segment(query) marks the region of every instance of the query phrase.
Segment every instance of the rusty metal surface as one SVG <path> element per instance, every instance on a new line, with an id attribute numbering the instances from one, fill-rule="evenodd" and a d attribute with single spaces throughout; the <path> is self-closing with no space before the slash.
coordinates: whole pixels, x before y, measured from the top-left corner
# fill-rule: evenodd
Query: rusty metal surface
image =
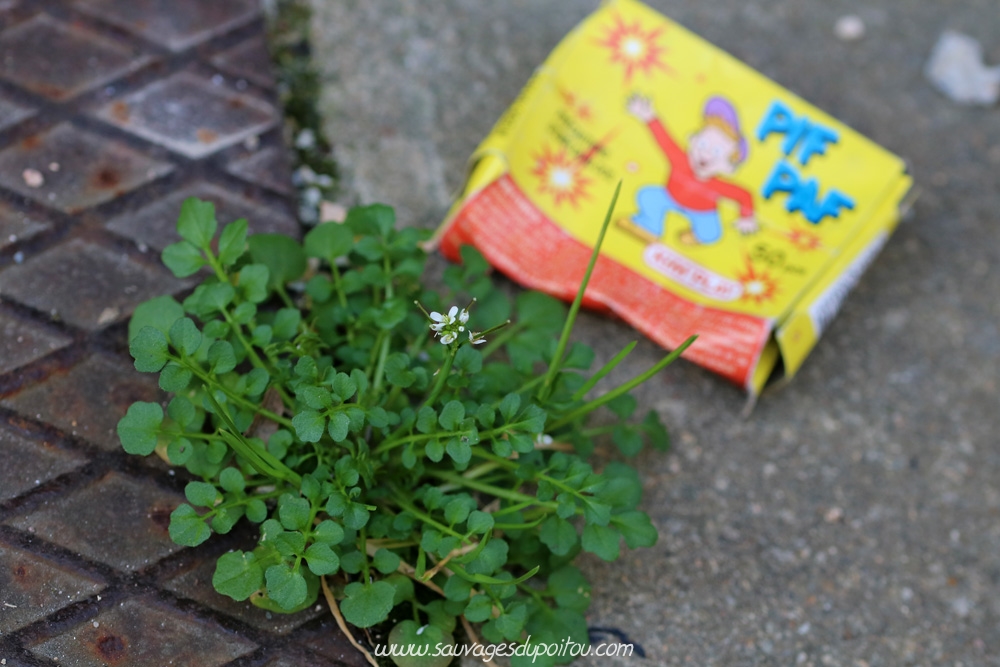
<path id="1" fill-rule="evenodd" d="M 142 460 L 124 454 L 113 431 L 130 402 L 161 397 L 154 378 L 134 372 L 127 352 L 126 321 L 137 304 L 154 295 L 188 291 L 192 283 L 175 279 L 159 264 L 159 250 L 176 239 L 174 227 L 182 198 L 193 194 L 216 201 L 221 223 L 246 215 L 253 230 L 297 233 L 273 77 L 267 70 L 263 23 L 253 0 L 34 0 L 0 3 L 0 659 L 6 667 L 30 665 L 356 665 L 358 658 L 320 607 L 282 618 L 219 596 L 210 587 L 212 564 L 220 553 L 253 537 L 245 531 L 196 549 L 180 548 L 167 535 L 170 511 L 183 500 L 184 477 L 155 458 Z"/>

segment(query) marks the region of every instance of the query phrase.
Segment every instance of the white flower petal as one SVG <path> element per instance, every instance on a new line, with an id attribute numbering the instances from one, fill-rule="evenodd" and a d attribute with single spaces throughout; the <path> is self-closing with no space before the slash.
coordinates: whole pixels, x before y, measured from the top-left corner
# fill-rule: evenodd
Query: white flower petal
<path id="1" fill-rule="evenodd" d="M 451 343 L 455 341 L 457 337 L 456 333 L 449 332 L 441 337 L 441 343 L 446 345 Z"/>
<path id="2" fill-rule="evenodd" d="M 468 310 L 463 309 L 459 315 L 458 318 L 461 323 L 464 324 L 468 322 L 470 316 Z"/>
<path id="3" fill-rule="evenodd" d="M 455 318 L 458 312 L 458 307 L 456 306 L 452 306 L 449 311 L 448 313 L 448 317 L 451 318 Z"/>
<path id="4" fill-rule="evenodd" d="M 434 311 L 429 314 L 430 319 L 436 322 L 441 322 L 445 319 L 443 315 L 438 312 Z"/>

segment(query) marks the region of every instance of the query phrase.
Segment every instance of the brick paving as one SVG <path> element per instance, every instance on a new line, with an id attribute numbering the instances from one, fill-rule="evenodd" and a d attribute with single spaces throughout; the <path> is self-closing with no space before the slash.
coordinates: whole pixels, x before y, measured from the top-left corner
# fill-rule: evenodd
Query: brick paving
<path id="1" fill-rule="evenodd" d="M 181 502 L 184 479 L 157 459 L 128 458 L 118 444 L 114 426 L 132 401 L 162 398 L 153 378 L 132 370 L 126 344 L 127 320 L 136 305 L 157 294 L 185 292 L 192 283 L 173 278 L 159 263 L 159 250 L 176 239 L 174 224 L 183 198 L 193 195 L 215 201 L 221 222 L 247 216 L 252 230 L 297 233 L 281 119 L 258 6 L 254 0 L 0 0 L 0 661 L 5 665 L 165 665 L 274 667 L 363 664 L 321 606 L 289 616 L 275 615 L 215 594 L 210 585 L 214 559 L 228 547 L 248 545 L 246 530 L 191 550 L 172 544 L 167 533 L 170 512 Z"/>

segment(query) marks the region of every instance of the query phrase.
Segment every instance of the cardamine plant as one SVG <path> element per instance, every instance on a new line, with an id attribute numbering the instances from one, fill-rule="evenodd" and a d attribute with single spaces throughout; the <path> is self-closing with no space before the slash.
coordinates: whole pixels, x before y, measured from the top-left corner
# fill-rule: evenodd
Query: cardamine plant
<path id="1" fill-rule="evenodd" d="M 130 323 L 130 350 L 139 371 L 159 374 L 159 386 L 172 395 L 168 404 L 134 402 L 117 427 L 125 451 L 138 455 L 156 454 L 189 472 L 185 503 L 172 512 L 168 532 L 176 543 L 193 547 L 246 521 L 258 526 L 259 538 L 252 550 L 226 552 L 218 560 L 212 583 L 218 592 L 275 612 L 295 612 L 315 603 L 321 589 L 338 620 L 364 629 L 391 620 L 394 644 L 451 644 L 459 620 L 470 638 L 478 631 L 490 642 L 587 640 L 586 614 L 591 587 L 573 561 L 582 549 L 610 562 L 619 557 L 622 539 L 629 548 L 652 546 L 658 537 L 647 515 L 637 509 L 642 489 L 636 470 L 614 461 L 597 473 L 586 460 L 597 438 L 609 435 L 624 455 L 636 455 L 645 440 L 664 450 L 669 438 L 654 411 L 634 420 L 637 402 L 628 392 L 674 360 L 689 342 L 631 381 L 595 396 L 594 386 L 630 353 L 634 342 L 593 374 L 594 352 L 584 344 L 568 342 L 597 251 L 571 308 L 541 293 L 523 292 L 512 302 L 487 278 L 488 263 L 471 247 L 462 248 L 463 263 L 445 271 L 446 299 L 423 284 L 425 231 L 395 228 L 392 209 L 379 205 L 351 209 L 345 222 L 318 225 L 300 242 L 277 234 L 248 235 L 245 219 L 227 224 L 218 237 L 213 204 L 189 198 L 182 206 L 177 228 L 183 240 L 164 249 L 162 260 L 177 277 L 207 276 L 182 302 L 164 296 L 140 305 Z M 588 426 L 588 417 L 602 407 L 614 417 L 611 425 Z M 539 665 L 569 662 L 571 657 L 540 657 L 518 659 Z"/>

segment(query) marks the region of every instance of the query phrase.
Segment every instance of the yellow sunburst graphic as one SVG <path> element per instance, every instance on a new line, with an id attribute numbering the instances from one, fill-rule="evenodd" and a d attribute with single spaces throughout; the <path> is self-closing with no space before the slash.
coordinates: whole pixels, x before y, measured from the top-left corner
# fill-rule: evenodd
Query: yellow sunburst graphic
<path id="1" fill-rule="evenodd" d="M 774 300 L 780 290 L 779 280 L 766 270 L 759 270 L 754 267 L 750 259 L 746 258 L 744 271 L 737 273 L 736 279 L 743 285 L 743 293 L 740 300 L 753 301 L 757 306 Z"/>
<path id="2" fill-rule="evenodd" d="M 616 15 L 612 24 L 605 27 L 606 33 L 596 42 L 610 51 L 611 62 L 624 66 L 626 83 L 630 82 L 636 71 L 646 75 L 657 69 L 673 74 L 673 70 L 662 59 L 667 50 L 658 40 L 664 28 L 653 28 L 646 30 L 638 19 L 630 23 L 626 22 L 620 15 Z"/>
<path id="3" fill-rule="evenodd" d="M 580 200 L 589 198 L 587 190 L 592 180 L 581 172 L 587 161 L 570 157 L 563 148 L 554 150 L 547 146 L 534 155 L 535 165 L 531 173 L 539 178 L 539 192 L 552 196 L 557 207 L 566 201 L 576 209 Z"/>

